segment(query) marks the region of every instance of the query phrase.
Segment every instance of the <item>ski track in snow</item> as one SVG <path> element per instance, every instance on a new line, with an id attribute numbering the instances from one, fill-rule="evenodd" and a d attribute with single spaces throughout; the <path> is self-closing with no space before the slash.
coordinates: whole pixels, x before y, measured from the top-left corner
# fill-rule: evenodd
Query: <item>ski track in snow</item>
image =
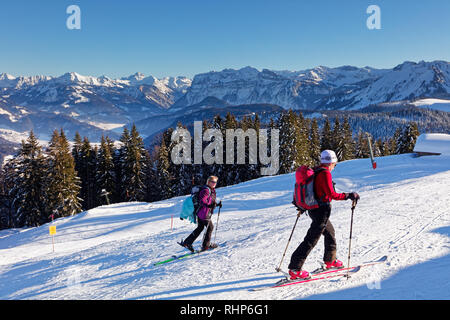
<path id="1" fill-rule="evenodd" d="M 217 189 L 218 198 L 225 203 L 220 216 L 216 241 L 225 245 L 209 252 L 158 266 L 152 265 L 173 255 L 187 252 L 175 242 L 189 235 L 196 226 L 177 218 L 184 196 L 154 203 L 123 203 L 99 207 L 75 216 L 56 220 L 55 252 L 53 253 L 47 225 L 36 228 L 0 231 L 0 299 L 7 299 L 301 299 L 450 299 L 450 241 L 450 191 L 450 156 L 414 158 L 410 155 L 377 158 L 378 168 L 373 170 L 368 159 L 341 162 L 333 173 L 338 192 L 357 191 L 361 197 L 354 214 L 351 262 L 353 266 L 388 254 L 388 263 L 362 269 L 350 279 L 338 278 L 256 292 L 248 291 L 253 288 L 272 284 L 284 276 L 274 270 L 279 264 L 296 218 L 296 212 L 291 204 L 294 174 L 263 178 Z M 347 264 L 348 241 L 351 213 L 351 201 L 334 201 L 331 220 L 335 228 L 338 247 L 338 258 Z M 311 221 L 306 215 L 301 215 L 281 268 L 286 271 L 292 253 L 304 237 Z M 323 255 L 323 240 L 321 239 L 306 261 L 304 269 L 311 271 L 318 267 Z M 202 234 L 193 245 L 200 247 Z M 174 227 L 170 229 L 172 213 Z M 212 222 L 217 225 L 217 213 Z"/>

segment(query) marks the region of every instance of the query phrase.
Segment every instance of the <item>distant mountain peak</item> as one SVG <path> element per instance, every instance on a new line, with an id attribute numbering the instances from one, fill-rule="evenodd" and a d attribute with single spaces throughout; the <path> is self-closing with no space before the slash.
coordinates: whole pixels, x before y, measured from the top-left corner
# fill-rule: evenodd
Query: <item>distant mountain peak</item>
<path id="1" fill-rule="evenodd" d="M 12 75 L 5 73 L 1 73 L 0 76 L 0 80 L 13 80 L 17 78 Z"/>
<path id="2" fill-rule="evenodd" d="M 366 66 L 361 68 L 348 65 L 330 68 L 322 65 L 311 69 L 296 71 L 276 71 L 265 69 L 261 71 L 249 66 L 237 70 L 228 68 L 220 72 L 210 72 L 196 75 L 183 100 L 177 103 L 177 108 L 181 105 L 195 105 L 209 96 L 213 96 L 232 104 L 269 103 L 279 105 L 285 108 L 302 109 L 335 109 L 362 108 L 372 104 L 385 102 L 393 99 L 404 100 L 413 99 L 419 97 L 437 97 L 446 99 L 450 97 L 450 65 L 447 61 L 418 62 L 406 61 L 391 69 L 378 69 Z"/>

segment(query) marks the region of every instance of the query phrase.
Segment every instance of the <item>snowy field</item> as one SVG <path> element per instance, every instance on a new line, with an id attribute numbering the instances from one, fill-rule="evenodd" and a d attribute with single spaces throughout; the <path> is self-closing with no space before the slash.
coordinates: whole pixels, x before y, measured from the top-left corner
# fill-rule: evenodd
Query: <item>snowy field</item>
<path id="1" fill-rule="evenodd" d="M 279 263 L 296 218 L 296 211 L 291 204 L 294 179 L 293 174 L 262 178 L 217 190 L 218 198 L 224 202 L 219 222 L 216 242 L 224 244 L 220 248 L 186 259 L 158 266 L 153 263 L 186 251 L 175 243 L 194 230 L 194 224 L 177 219 L 184 196 L 153 203 L 123 203 L 99 207 L 75 216 L 56 220 L 55 252 L 53 254 L 48 224 L 37 228 L 0 231 L 0 299 L 199 299 L 203 300 L 264 299 L 450 299 L 450 156 L 414 157 L 409 154 L 377 158 L 378 169 L 373 170 L 369 159 L 355 160 L 339 163 L 333 174 L 338 192 L 357 191 L 362 198 L 355 209 L 351 260 L 353 265 L 388 255 L 387 264 L 364 268 L 350 279 L 339 278 L 256 292 L 250 289 L 273 283 L 283 276 L 275 270 Z M 351 211 L 351 201 L 334 201 L 331 219 L 335 227 L 338 244 L 338 257 L 346 264 Z M 303 215 L 299 220 L 282 266 L 286 271 L 290 256 L 305 235 L 310 223 L 309 217 Z M 318 267 L 323 253 L 323 240 L 320 240 L 303 267 L 310 271 Z M 200 247 L 201 235 L 193 245 Z M 171 230 L 171 216 L 175 216 Z M 216 224 L 217 214 L 212 220 Z"/>

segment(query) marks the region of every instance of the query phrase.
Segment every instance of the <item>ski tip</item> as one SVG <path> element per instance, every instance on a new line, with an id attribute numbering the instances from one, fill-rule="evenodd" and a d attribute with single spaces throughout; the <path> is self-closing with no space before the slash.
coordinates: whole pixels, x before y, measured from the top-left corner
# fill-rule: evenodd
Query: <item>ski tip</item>
<path id="1" fill-rule="evenodd" d="M 361 267 L 362 266 L 358 266 L 349 271 L 349 273 L 355 273 L 359 271 L 360 271 Z"/>
<path id="2" fill-rule="evenodd" d="M 381 257 L 377 260 L 374 260 L 375 263 L 382 263 L 387 261 L 388 257 L 389 256 L 385 255 Z"/>

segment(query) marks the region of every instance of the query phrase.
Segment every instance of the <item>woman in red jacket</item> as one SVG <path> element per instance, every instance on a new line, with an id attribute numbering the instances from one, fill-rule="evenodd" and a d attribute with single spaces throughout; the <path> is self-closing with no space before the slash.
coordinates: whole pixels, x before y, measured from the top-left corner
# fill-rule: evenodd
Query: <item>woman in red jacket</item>
<path id="1" fill-rule="evenodd" d="M 309 273 L 301 269 L 307 257 L 322 235 L 324 236 L 325 250 L 323 259 L 327 268 L 338 268 L 343 266 L 342 262 L 336 259 L 336 246 L 335 231 L 329 219 L 331 212 L 331 201 L 336 200 L 359 199 L 358 193 L 336 193 L 333 185 L 331 173 L 337 165 L 337 158 L 335 152 L 330 150 L 326 150 L 321 153 L 321 164 L 319 168 L 315 168 L 315 171 L 320 168 L 324 168 L 326 170 L 320 170 L 315 177 L 314 188 L 316 198 L 321 200 L 319 208 L 310 211 L 309 216 L 312 220 L 311 225 L 303 241 L 291 256 L 289 267 L 290 280 L 299 279 L 304 279 L 309 278 Z"/>

